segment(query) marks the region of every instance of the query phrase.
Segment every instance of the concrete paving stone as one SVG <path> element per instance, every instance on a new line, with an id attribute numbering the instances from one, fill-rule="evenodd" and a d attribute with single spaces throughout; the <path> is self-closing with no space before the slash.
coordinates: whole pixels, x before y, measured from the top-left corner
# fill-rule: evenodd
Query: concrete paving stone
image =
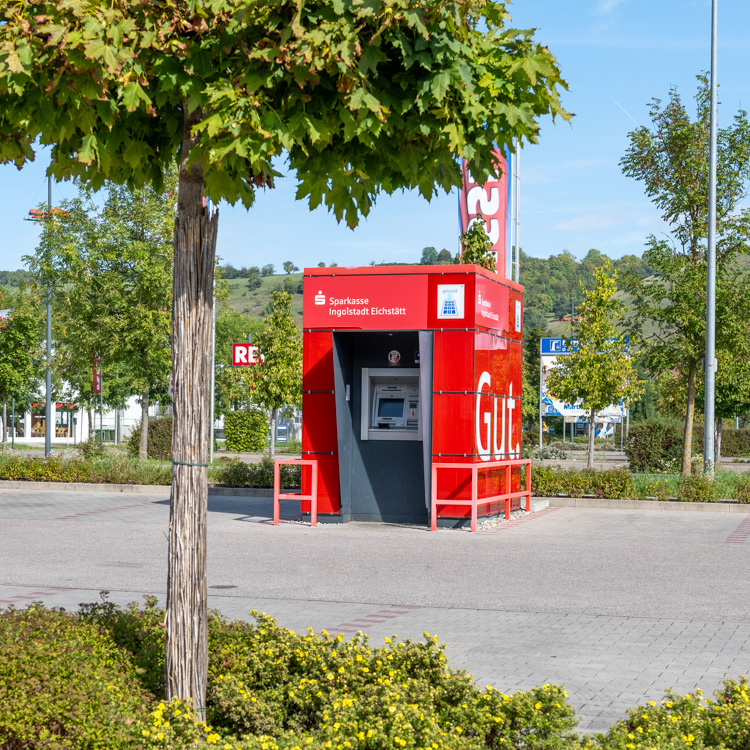
<path id="1" fill-rule="evenodd" d="M 503 690 L 529 689 L 547 682 L 565 684 L 584 731 L 603 731 L 624 714 L 626 707 L 661 699 L 665 688 L 678 685 L 683 693 L 700 686 L 708 695 L 725 679 L 750 671 L 750 581 L 735 573 L 745 559 L 740 546 L 723 544 L 742 519 L 721 513 L 653 513 L 640 510 L 562 509 L 489 536 L 447 531 L 436 534 L 409 527 L 362 524 L 310 527 L 302 522 L 271 526 L 268 498 L 209 497 L 208 586 L 235 586 L 231 589 L 209 588 L 209 604 L 230 617 L 247 618 L 252 608 L 269 612 L 284 626 L 303 632 L 309 627 L 352 635 L 360 626 L 376 645 L 392 634 L 420 639 L 425 629 L 446 643 L 451 665 Z M 80 602 L 96 600 L 101 589 L 110 590 L 110 600 L 122 605 L 151 593 L 165 600 L 168 493 L 117 493 L 0 490 L 0 520 L 4 528 L 0 552 L 0 606 L 23 606 L 34 599 L 75 610 Z M 281 505 L 287 521 L 301 517 L 295 502 Z M 685 575 L 692 570 L 711 570 L 711 576 Z"/>

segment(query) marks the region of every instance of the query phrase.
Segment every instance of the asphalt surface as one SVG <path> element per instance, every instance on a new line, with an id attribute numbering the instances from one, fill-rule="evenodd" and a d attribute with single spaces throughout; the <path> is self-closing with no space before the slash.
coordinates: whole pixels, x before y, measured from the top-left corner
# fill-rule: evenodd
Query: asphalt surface
<path id="1" fill-rule="evenodd" d="M 604 730 L 630 706 L 661 698 L 664 689 L 714 691 L 724 678 L 750 673 L 750 577 L 745 575 L 750 541 L 750 515 L 551 508 L 473 535 L 467 531 L 362 523 L 310 526 L 301 521 L 296 502 L 282 504 L 282 525 L 272 526 L 270 499 L 209 497 L 208 582 L 212 605 L 231 617 L 246 617 L 253 608 L 273 614 L 281 624 L 301 631 L 309 627 L 350 635 L 362 629 L 376 642 L 389 635 L 418 638 L 426 630 L 445 641 L 452 666 L 466 669 L 479 682 L 510 691 L 550 682 L 564 683 L 580 715 L 582 731 Z M 153 593 L 163 601 L 166 588 L 168 494 L 144 494 L 11 490 L 0 489 L 0 607 L 37 600 L 73 609 L 108 589 L 112 600 L 123 604 Z"/>

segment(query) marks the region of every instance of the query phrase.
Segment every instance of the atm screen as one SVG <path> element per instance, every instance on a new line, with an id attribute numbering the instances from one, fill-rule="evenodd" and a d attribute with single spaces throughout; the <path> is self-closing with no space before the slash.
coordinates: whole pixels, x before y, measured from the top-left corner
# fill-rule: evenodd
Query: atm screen
<path id="1" fill-rule="evenodd" d="M 378 405 L 378 411 L 377 416 L 382 417 L 401 418 L 403 415 L 404 398 L 398 399 L 380 399 Z"/>

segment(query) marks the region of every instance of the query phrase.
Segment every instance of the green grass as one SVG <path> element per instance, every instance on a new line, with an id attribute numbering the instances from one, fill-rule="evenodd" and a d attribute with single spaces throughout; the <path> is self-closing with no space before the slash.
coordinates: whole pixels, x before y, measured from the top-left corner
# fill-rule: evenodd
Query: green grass
<path id="1" fill-rule="evenodd" d="M 637 474 L 632 475 L 638 499 L 655 498 L 660 500 L 677 497 L 680 474 Z M 715 473 L 714 479 L 720 499 L 737 499 L 737 486 L 739 473 L 731 471 L 720 471 Z"/>
<path id="2" fill-rule="evenodd" d="M 288 277 L 284 274 L 262 277 L 260 288 L 249 290 L 247 284 L 248 279 L 235 279 L 227 280 L 229 291 L 228 303 L 230 307 L 253 318 L 260 318 L 264 310 L 270 301 L 273 291 L 279 288 L 283 288 L 283 280 Z M 292 311 L 295 320 L 301 328 L 302 322 L 302 295 L 294 294 L 292 298 Z M 299 281 L 302 277 L 301 273 L 288 275 L 294 281 Z"/>

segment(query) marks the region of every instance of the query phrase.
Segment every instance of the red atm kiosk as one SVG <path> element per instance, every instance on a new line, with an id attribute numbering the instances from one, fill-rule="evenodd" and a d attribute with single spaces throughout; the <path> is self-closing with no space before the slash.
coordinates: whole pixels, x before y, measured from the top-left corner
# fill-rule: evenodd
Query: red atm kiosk
<path id="1" fill-rule="evenodd" d="M 302 458 L 318 462 L 317 509 L 319 520 L 362 520 L 454 526 L 519 507 L 522 495 L 529 504 L 528 462 L 521 460 L 522 286 L 475 265 L 419 266 L 305 269 L 303 303 L 303 409 Z M 311 473 L 303 470 L 303 495 L 310 492 Z M 302 512 L 310 512 L 310 501 L 302 501 Z"/>

